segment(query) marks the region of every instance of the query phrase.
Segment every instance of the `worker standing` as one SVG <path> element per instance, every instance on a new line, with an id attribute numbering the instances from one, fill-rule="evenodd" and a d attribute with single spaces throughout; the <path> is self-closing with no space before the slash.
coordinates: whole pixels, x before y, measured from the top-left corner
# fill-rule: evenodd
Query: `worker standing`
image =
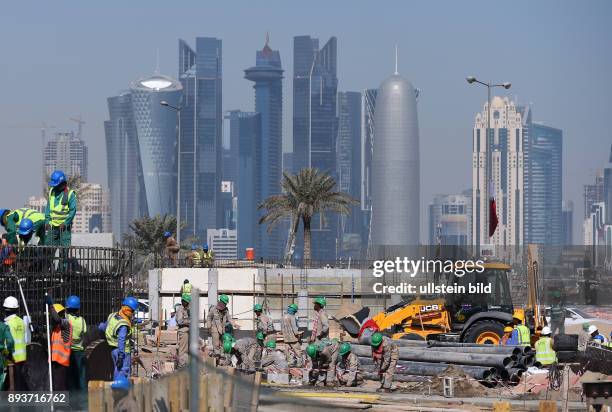
<path id="1" fill-rule="evenodd" d="M 307 346 L 307 353 L 312 361 L 312 368 L 310 374 L 310 383 L 319 386 L 336 386 L 336 366 L 338 358 L 340 343 L 335 339 L 330 341 L 326 339 L 317 343 L 312 343 Z"/>
<path id="2" fill-rule="evenodd" d="M 347 342 L 343 342 L 340 346 L 337 367 L 337 376 L 339 384 L 344 386 L 351 387 L 358 386 L 362 384 L 364 380 L 360 368 L 360 362 L 358 356 L 353 353 L 351 345 Z"/>
<path id="3" fill-rule="evenodd" d="M 55 170 L 51 175 L 48 184 L 50 188 L 48 198 L 45 215 L 48 232 L 46 240 L 48 245 L 57 246 L 71 246 L 71 235 L 72 223 L 77 211 L 77 197 L 75 192 L 68 187 L 65 173 L 59 170 Z"/>
<path id="4" fill-rule="evenodd" d="M 186 366 L 188 358 L 189 340 L 190 314 L 189 305 L 191 301 L 191 295 L 188 293 L 183 293 L 181 299 L 181 305 L 177 307 L 175 316 L 178 329 L 178 352 L 177 356 L 179 368 Z"/>
<path id="5" fill-rule="evenodd" d="M 226 330 L 226 324 L 231 324 L 231 322 L 228 311 L 227 306 L 229 302 L 229 297 L 223 293 L 219 298 L 217 304 L 210 308 L 207 319 L 207 326 L 212 339 L 213 355 L 220 355 L 221 351 L 222 337 Z"/>
<path id="6" fill-rule="evenodd" d="M 260 304 L 255 304 L 253 308 L 256 317 L 255 321 L 256 325 L 255 332 L 260 332 L 265 336 L 264 343 L 274 339 L 275 332 L 273 323 L 271 319 L 265 314 L 263 314 L 263 306 Z"/>
<path id="7" fill-rule="evenodd" d="M 513 343 L 508 343 L 512 341 L 511 340 L 513 329 L 511 326 L 505 326 L 504 329 L 504 334 L 500 340 L 499 345 L 510 345 Z"/>
<path id="8" fill-rule="evenodd" d="M 545 326 L 542 330 L 542 334 L 539 340 L 535 344 L 536 353 L 535 358 L 542 366 L 547 367 L 557 361 L 556 354 L 553 348 L 552 340 L 551 335 L 551 327 Z"/>
<path id="9" fill-rule="evenodd" d="M 527 326 L 523 325 L 522 320 L 518 318 L 515 318 L 514 329 L 512 333 L 511 339 L 509 344 L 511 345 L 530 346 L 531 344 L 530 330 Z"/>
<path id="10" fill-rule="evenodd" d="M 134 314 L 138 307 L 138 302 L 136 298 L 132 297 L 126 297 L 123 301 L 120 311 L 111 313 L 105 323 L 100 324 L 100 329 L 104 330 L 106 339 L 108 344 L 112 349 L 111 354 L 114 367 L 113 379 L 116 380 L 121 376 L 129 378 L 131 371 L 131 344 L 130 340 L 132 327 L 132 321 Z"/>
<path id="11" fill-rule="evenodd" d="M 166 257 L 170 263 L 172 267 L 176 267 L 177 264 L 178 254 L 180 250 L 180 247 L 170 231 L 166 231 L 163 235 L 165 240 L 164 239 L 165 245 L 165 251 Z"/>
<path id="12" fill-rule="evenodd" d="M 385 337 L 380 332 L 376 332 L 371 336 L 372 355 L 374 362 L 378 367 L 378 371 L 381 382 L 381 386 L 378 391 L 391 392 L 392 380 L 399 357 L 399 351 L 397 345 L 391 340 Z"/>
<path id="13" fill-rule="evenodd" d="M 326 301 L 324 297 L 318 297 L 314 299 L 315 320 L 314 318 L 313 322 L 313 326 L 309 338 L 309 343 L 317 343 L 324 339 L 328 338 L 329 332 L 329 320 L 324 308 L 326 305 Z"/>
<path id="14" fill-rule="evenodd" d="M 20 244 L 27 245 L 35 235 L 38 239 L 38 245 L 44 245 L 46 241 L 45 217 L 42 213 L 36 212 L 36 214 L 25 217 L 20 221 L 17 233 Z"/>
<path id="15" fill-rule="evenodd" d="M 283 340 L 286 346 L 286 353 L 287 361 L 290 366 L 301 367 L 303 366 L 303 353 L 301 347 L 301 337 L 303 332 L 299 331 L 296 316 L 299 307 L 293 303 L 288 306 L 287 311 L 283 316 L 281 324 L 281 329 L 283 337 Z"/>
<path id="16" fill-rule="evenodd" d="M 13 386 L 16 391 L 26 391 L 28 388 L 23 375 L 23 368 L 27 359 L 27 350 L 26 333 L 27 323 L 21 318 L 17 314 L 19 307 L 19 302 L 14 296 L 9 296 L 4 300 L 3 307 L 5 315 L 4 322 L 9 328 L 14 344 L 13 350 L 11 356 L 14 363 L 14 381 Z"/>
<path id="17" fill-rule="evenodd" d="M 87 324 L 85 320 L 80 314 L 81 301 L 78 296 L 72 295 L 67 298 L 65 303 L 66 311 L 66 319 L 70 322 L 72 334 L 69 369 L 68 372 L 68 390 L 87 391 L 86 355 L 84 351 L 83 338 L 87 331 Z"/>
<path id="18" fill-rule="evenodd" d="M 563 300 L 561 292 L 555 289 L 552 293 L 553 299 L 553 303 L 551 307 L 551 331 L 553 335 L 564 334 L 565 332 L 564 326 L 565 322 L 565 309 Z"/>
<path id="19" fill-rule="evenodd" d="M 599 343 L 600 345 L 604 345 L 607 344 L 607 339 L 603 335 L 599 333 L 597 326 L 593 325 L 590 325 L 588 331 L 591 337 L 591 341 Z"/>
<path id="20" fill-rule="evenodd" d="M 198 249 L 198 245 L 196 244 L 192 244 L 191 247 L 191 251 L 188 257 L 188 266 L 194 268 L 198 268 L 202 266 L 202 260 L 200 252 Z"/>
<path id="21" fill-rule="evenodd" d="M 585 351 L 589 341 L 590 341 L 591 337 L 589 333 L 589 327 L 590 327 L 589 323 L 583 323 L 578 335 L 578 351 L 582 351 L 583 352 Z"/>
<path id="22" fill-rule="evenodd" d="M 54 391 L 65 391 L 69 388 L 67 384 L 68 378 L 68 372 L 70 365 L 70 361 L 72 341 L 72 327 L 70 322 L 65 316 L 65 309 L 63 305 L 59 304 L 53 304 L 53 300 L 51 296 L 47 295 L 46 300 L 51 318 L 51 325 L 52 329 L 51 336 L 51 357 L 52 365 L 53 387 Z"/>
<path id="23" fill-rule="evenodd" d="M 10 354 L 14 352 L 14 341 L 11 334 L 10 329 L 4 322 L 0 322 L 0 385 L 0 390 L 2 390 L 5 381 L 6 373 L 6 366 L 8 363 L 8 357 L 10 357 Z"/>
<path id="24" fill-rule="evenodd" d="M 205 267 L 209 268 L 213 267 L 214 261 L 214 253 L 211 249 L 210 251 L 208 244 L 204 244 L 201 252 L 202 266 Z"/>
<path id="25" fill-rule="evenodd" d="M 261 367 L 268 373 L 287 373 L 288 364 L 285 355 L 282 351 L 277 349 L 276 340 L 269 340 L 265 343 L 265 347 L 262 352 L 261 361 Z"/>

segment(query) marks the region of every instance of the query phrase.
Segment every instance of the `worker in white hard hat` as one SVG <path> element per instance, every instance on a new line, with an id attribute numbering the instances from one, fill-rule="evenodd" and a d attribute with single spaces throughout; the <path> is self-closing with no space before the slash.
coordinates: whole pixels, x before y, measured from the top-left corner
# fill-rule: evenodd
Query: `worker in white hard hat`
<path id="1" fill-rule="evenodd" d="M 551 336 L 552 332 L 550 327 L 545 326 L 542 330 L 540 339 L 535 343 L 536 354 L 535 358 L 543 367 L 547 367 L 552 364 L 556 363 L 557 360 L 556 353 L 553 348 L 553 342 Z"/>
<path id="2" fill-rule="evenodd" d="M 4 315 L 4 323 L 9 327 L 14 343 L 14 348 L 11 354 L 12 362 L 14 362 L 14 387 L 16 391 L 27 391 L 28 389 L 23 374 L 23 367 L 26 361 L 26 331 L 27 325 L 22 318 L 17 315 L 19 308 L 19 301 L 13 296 L 8 296 L 4 301 L 3 305 Z M 6 387 L 11 384 L 8 381 Z"/>
<path id="3" fill-rule="evenodd" d="M 597 326 L 593 325 L 590 325 L 588 331 L 591 336 L 592 342 L 596 342 L 602 345 L 606 344 L 607 340 L 605 336 L 601 335 L 598 330 Z"/>

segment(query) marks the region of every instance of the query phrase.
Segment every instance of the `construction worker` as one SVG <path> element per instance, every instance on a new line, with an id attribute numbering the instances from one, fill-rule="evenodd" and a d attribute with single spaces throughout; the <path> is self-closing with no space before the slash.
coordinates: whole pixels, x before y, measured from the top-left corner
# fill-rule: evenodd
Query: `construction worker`
<path id="1" fill-rule="evenodd" d="M 542 366 L 547 367 L 557 361 L 556 354 L 554 350 L 551 335 L 551 327 L 545 326 L 542 330 L 542 334 L 539 340 L 535 344 L 536 355 L 535 356 L 535 360 L 541 364 Z"/>
<path id="2" fill-rule="evenodd" d="M 108 344 L 112 349 L 111 354 L 114 367 L 113 379 L 116 380 L 121 376 L 129 378 L 131 371 L 131 346 L 130 339 L 132 328 L 132 319 L 138 307 L 138 302 L 136 298 L 132 297 L 126 297 L 123 301 L 120 310 L 109 315 L 106 322 L 101 324 L 99 328 L 104 330 L 106 339 Z"/>
<path id="3" fill-rule="evenodd" d="M 14 296 L 8 296 L 3 303 L 3 307 L 5 315 L 4 322 L 9 328 L 14 344 L 13 350 L 11 356 L 14 363 L 13 369 L 14 373 L 14 381 L 13 386 L 16 391 L 24 391 L 29 390 L 23 375 L 23 370 L 27 357 L 26 329 L 28 326 L 24 320 L 17 315 L 19 308 L 19 302 Z"/>
<path id="4" fill-rule="evenodd" d="M 590 325 L 588 331 L 591 337 L 591 341 L 594 342 L 601 344 L 599 345 L 604 345 L 608 342 L 606 338 L 601 334 L 599 332 L 597 326 L 593 325 Z"/>
<path id="5" fill-rule="evenodd" d="M 585 351 L 588 344 L 591 339 L 591 337 L 589 333 L 589 327 L 590 327 L 589 323 L 583 323 L 578 335 L 578 350 L 581 351 Z"/>
<path id="6" fill-rule="evenodd" d="M 565 312 L 566 312 L 563 301 L 561 292 L 558 290 L 554 290 L 552 293 L 553 299 L 553 303 L 551 307 L 550 317 L 551 319 L 551 330 L 554 335 L 561 334 L 565 334 Z"/>
<path id="7" fill-rule="evenodd" d="M 218 356 L 217 362 L 217 366 L 232 366 L 232 353 L 225 353 L 225 343 L 229 341 L 230 344 L 236 341 L 234 337 L 229 333 L 225 333 L 222 337 L 222 345 L 221 343 L 222 348 L 221 352 Z"/>
<path id="8" fill-rule="evenodd" d="M 213 349 L 212 355 L 220 355 L 221 351 L 222 337 L 226 331 L 226 325 L 229 324 L 231 325 L 231 321 L 227 307 L 229 301 L 229 297 L 223 293 L 219 298 L 217 304 L 210 308 L 207 319 L 207 327 L 211 336 Z"/>
<path id="9" fill-rule="evenodd" d="M 255 304 L 253 308 L 254 312 L 256 316 L 255 323 L 256 329 L 255 327 L 256 332 L 261 332 L 265 336 L 264 343 L 275 339 L 275 332 L 273 323 L 271 319 L 267 315 L 263 314 L 263 306 L 260 304 Z"/>
<path id="10" fill-rule="evenodd" d="M 360 370 L 360 362 L 358 356 L 353 353 L 351 345 L 347 342 L 343 342 L 340 346 L 337 367 L 337 378 L 339 385 L 352 387 L 362 385 L 364 380 Z"/>
<path id="11" fill-rule="evenodd" d="M 190 314 L 189 305 L 191 301 L 191 295 L 188 293 L 183 293 L 181 299 L 181 305 L 177 307 L 175 316 L 178 329 L 178 351 L 177 356 L 179 368 L 186 366 L 188 358 L 189 340 Z"/>
<path id="12" fill-rule="evenodd" d="M 115 411 L 127 412 L 128 411 L 134 411 L 140 409 L 140 405 L 135 393 L 130 391 L 131 386 L 132 386 L 129 379 L 123 376 L 120 376 L 115 380 L 111 384 L 113 403 L 112 408 Z"/>
<path id="13" fill-rule="evenodd" d="M 39 238 L 45 239 L 45 215 L 33 209 L 22 208 L 11 211 L 4 209 L 0 209 L 0 215 L 2 215 L 2 219 L 0 221 L 7 233 L 8 244 L 18 245 L 20 240 L 18 234 L 20 225 L 24 219 L 29 219 L 36 224 L 34 232 L 36 232 Z M 44 244 L 39 241 L 39 244 Z"/>
<path id="14" fill-rule="evenodd" d="M 66 314 L 66 319 L 70 322 L 72 334 L 69 370 L 68 371 L 68 389 L 83 391 L 87 390 L 86 356 L 83 344 L 83 338 L 87 331 L 87 324 L 85 320 L 79 313 L 81 304 L 79 296 L 71 295 L 65 300 Z"/>
<path id="15" fill-rule="evenodd" d="M 32 239 L 35 234 L 38 239 L 37 245 L 44 245 L 46 241 L 45 216 L 41 213 L 35 212 L 37 214 L 22 218 L 17 231 L 18 239 L 20 244 L 27 245 Z"/>
<path id="16" fill-rule="evenodd" d="M 188 279 L 185 279 L 182 286 L 181 287 L 180 292 L 181 296 L 184 294 L 191 294 L 192 286 Z"/>
<path id="17" fill-rule="evenodd" d="M 163 235 L 164 237 L 166 258 L 168 259 L 172 267 L 176 267 L 177 264 L 178 254 L 180 250 L 180 247 L 170 231 L 166 231 Z"/>
<path id="18" fill-rule="evenodd" d="M 316 313 L 311 332 L 309 338 L 308 343 L 317 343 L 324 339 L 328 338 L 329 332 L 329 320 L 324 308 L 326 305 L 326 301 L 324 297 L 318 297 L 313 300 L 314 305 L 314 309 Z"/>
<path id="19" fill-rule="evenodd" d="M 504 329 L 504 334 L 500 340 L 499 345 L 510 345 L 511 338 L 513 330 L 513 326 L 505 326 Z"/>
<path id="20" fill-rule="evenodd" d="M 67 180 L 65 175 L 61 170 L 56 170 L 51 175 L 48 184 L 50 188 L 48 196 L 48 200 L 45 213 L 47 228 L 47 244 L 54 246 L 71 246 L 71 233 L 72 223 L 77 211 L 77 198 L 76 193 L 67 186 Z"/>
<path id="21" fill-rule="evenodd" d="M 378 373 L 380 378 L 381 384 L 379 391 L 390 392 L 392 391 L 392 380 L 399 357 L 399 351 L 397 346 L 393 341 L 388 338 L 383 336 L 380 332 L 376 332 L 371 336 L 372 356 L 375 364 L 378 368 Z"/>
<path id="22" fill-rule="evenodd" d="M 223 346 L 224 353 L 236 356 L 237 360 L 236 367 L 240 369 L 249 370 L 255 369 L 256 363 L 260 361 L 261 357 L 263 340 L 264 336 L 260 334 L 257 339 L 246 337 L 239 339 L 234 342 L 229 340 L 225 340 Z M 230 350 L 228 353 L 228 347 Z"/>
<path id="23" fill-rule="evenodd" d="M 338 358 L 340 344 L 336 339 L 330 340 L 326 339 L 317 343 L 312 343 L 307 346 L 307 353 L 312 361 L 312 368 L 310 372 L 310 383 L 319 386 L 336 386 L 336 366 Z"/>
<path id="24" fill-rule="evenodd" d="M 281 329 L 283 337 L 283 340 L 286 346 L 286 352 L 287 362 L 290 366 L 303 367 L 303 353 L 301 347 L 301 337 L 303 332 L 299 331 L 296 316 L 299 307 L 293 303 L 288 306 L 286 314 L 284 314 L 281 323 Z"/>
<path id="25" fill-rule="evenodd" d="M 3 233 L 1 238 L 0 255 L 0 259 L 2 264 L 1 268 L 1 272 L 7 272 L 11 271 L 14 264 L 16 260 L 16 256 L 15 249 L 13 246 L 9 244 L 8 239 L 8 233 Z"/>
<path id="26" fill-rule="evenodd" d="M 0 391 L 3 387 L 6 375 L 6 366 L 11 355 L 14 350 L 14 341 L 11 334 L 9 326 L 4 323 L 0 322 L 0 385 Z"/>
<path id="27" fill-rule="evenodd" d="M 207 268 L 213 267 L 214 259 L 214 253 L 211 249 L 210 251 L 208 244 L 204 244 L 202 247 L 201 256 L 203 267 L 209 267 Z"/>
<path id="28" fill-rule="evenodd" d="M 189 255 L 188 256 L 188 266 L 194 268 L 198 268 L 202 266 L 202 258 L 197 244 L 192 244 L 191 247 L 191 251 Z"/>
<path id="29" fill-rule="evenodd" d="M 53 300 L 51 296 L 47 294 L 46 301 L 49 308 L 49 314 L 51 318 L 51 324 L 52 328 L 51 337 L 51 353 L 53 384 L 54 391 L 64 391 L 68 390 L 68 372 L 70 365 L 70 361 L 72 341 L 72 326 L 69 320 L 65 316 L 65 307 L 60 304 L 53 304 Z"/>
<path id="30" fill-rule="evenodd" d="M 514 327 L 511 338 L 508 344 L 510 345 L 531 346 L 531 339 L 530 332 L 529 328 L 522 324 L 522 320 L 518 318 L 514 318 Z"/>
<path id="31" fill-rule="evenodd" d="M 268 373 L 287 373 L 288 364 L 285 355 L 281 350 L 277 349 L 276 340 L 268 340 L 265 344 L 262 354 L 261 359 L 261 367 Z"/>

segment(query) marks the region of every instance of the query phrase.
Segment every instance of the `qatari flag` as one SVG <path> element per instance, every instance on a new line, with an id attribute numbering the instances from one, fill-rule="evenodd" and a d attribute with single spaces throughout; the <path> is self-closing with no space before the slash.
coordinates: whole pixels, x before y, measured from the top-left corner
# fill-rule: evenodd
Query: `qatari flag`
<path id="1" fill-rule="evenodd" d="M 492 237 L 498 225 L 498 219 L 496 209 L 496 203 L 494 194 L 495 192 L 494 187 L 492 182 L 489 182 L 489 237 Z"/>

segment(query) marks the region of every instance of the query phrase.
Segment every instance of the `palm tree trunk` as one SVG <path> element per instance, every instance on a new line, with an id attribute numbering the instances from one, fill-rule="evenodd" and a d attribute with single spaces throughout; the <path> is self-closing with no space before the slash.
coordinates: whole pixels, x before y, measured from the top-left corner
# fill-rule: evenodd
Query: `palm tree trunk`
<path id="1" fill-rule="evenodd" d="M 304 228 L 304 267 L 310 267 L 311 259 L 311 253 L 312 253 L 311 249 L 312 245 L 311 224 L 311 216 L 303 215 L 302 219 Z"/>
<path id="2" fill-rule="evenodd" d="M 299 224 L 299 215 L 295 215 L 292 219 L 292 224 L 290 229 L 285 251 L 284 263 L 288 265 L 291 261 L 295 246 L 295 239 Z"/>

